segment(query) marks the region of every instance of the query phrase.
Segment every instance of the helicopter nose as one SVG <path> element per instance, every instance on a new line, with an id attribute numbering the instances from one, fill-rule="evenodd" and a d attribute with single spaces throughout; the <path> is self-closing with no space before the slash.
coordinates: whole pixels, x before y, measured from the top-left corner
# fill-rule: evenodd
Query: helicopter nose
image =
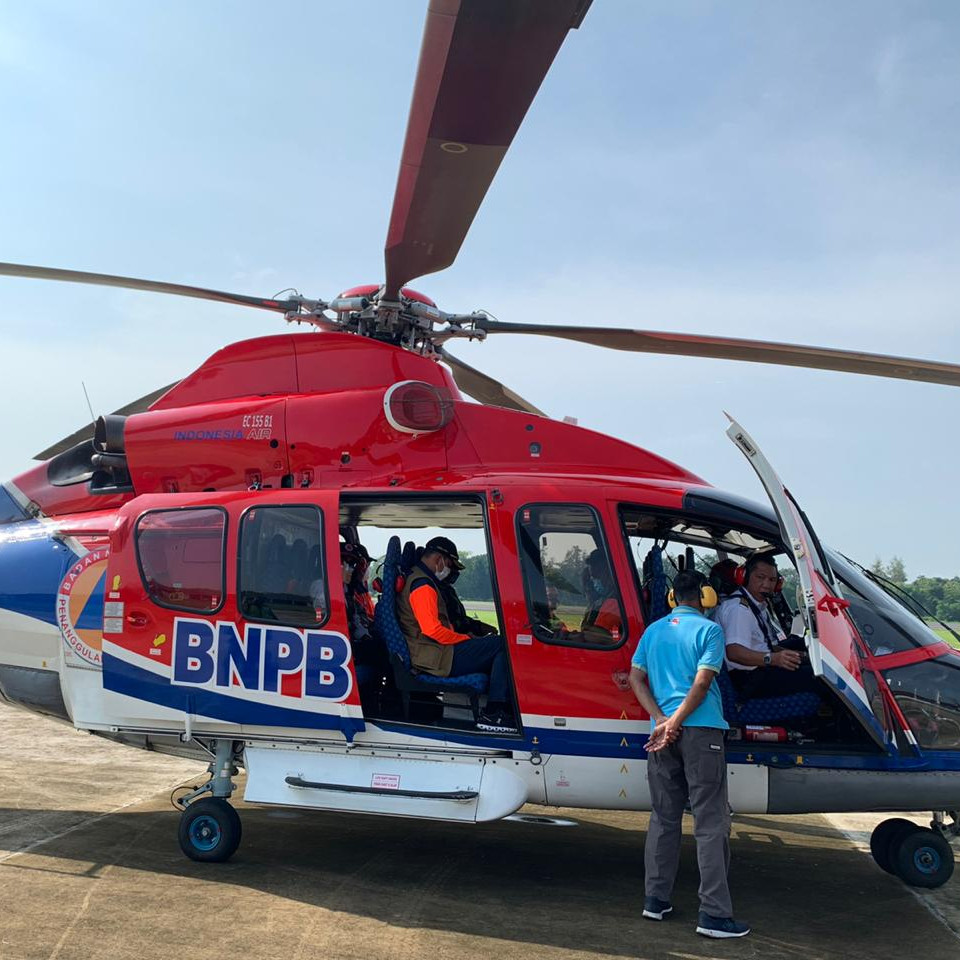
<path id="1" fill-rule="evenodd" d="M 51 537 L 48 524 L 41 521 L 22 520 L 0 525 L 0 695 L 8 702 L 63 719 L 69 719 L 61 688 L 61 634 L 57 621 L 57 602 L 58 592 L 73 555 L 67 546 Z"/>

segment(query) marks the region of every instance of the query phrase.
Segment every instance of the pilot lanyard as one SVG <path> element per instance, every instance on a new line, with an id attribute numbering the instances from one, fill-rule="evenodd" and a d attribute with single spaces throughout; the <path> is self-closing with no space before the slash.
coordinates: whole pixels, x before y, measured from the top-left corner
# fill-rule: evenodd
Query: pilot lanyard
<path id="1" fill-rule="evenodd" d="M 738 591 L 741 596 L 745 599 L 760 628 L 768 648 L 771 653 L 780 642 L 779 636 L 771 640 L 770 632 L 773 628 L 769 618 L 769 610 L 765 619 L 761 614 L 761 612 L 755 604 L 752 597 L 750 597 L 745 588 L 740 587 Z"/>

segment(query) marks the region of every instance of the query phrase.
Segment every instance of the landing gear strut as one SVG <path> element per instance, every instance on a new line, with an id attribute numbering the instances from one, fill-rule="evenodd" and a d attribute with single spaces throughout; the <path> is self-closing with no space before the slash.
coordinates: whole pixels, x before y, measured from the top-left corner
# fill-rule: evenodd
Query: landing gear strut
<path id="1" fill-rule="evenodd" d="M 229 740 L 216 740 L 203 745 L 212 758 L 208 771 L 211 777 L 206 783 L 175 801 L 183 809 L 178 834 L 180 846 L 186 856 L 199 862 L 223 862 L 230 858 L 239 846 L 242 834 L 242 827 L 239 815 L 228 801 L 234 789 L 233 778 L 238 772 L 236 761 L 239 744 Z"/>
<path id="2" fill-rule="evenodd" d="M 893 818 L 883 821 L 875 828 L 870 841 L 871 852 L 877 864 L 887 872 L 899 877 L 908 885 L 925 888 L 936 888 L 947 882 L 953 874 L 955 863 L 951 843 L 960 837 L 960 811 L 934 811 L 930 827 L 920 827 L 904 818 Z"/>

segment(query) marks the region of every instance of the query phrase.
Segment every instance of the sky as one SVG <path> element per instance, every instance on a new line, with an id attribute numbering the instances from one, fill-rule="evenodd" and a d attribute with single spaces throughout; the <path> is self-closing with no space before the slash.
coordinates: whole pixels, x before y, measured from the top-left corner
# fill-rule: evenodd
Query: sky
<path id="1" fill-rule="evenodd" d="M 603 325 L 768 339 L 960 362 L 960 6 L 952 0 L 793 0 L 595 0 L 580 29 L 569 34 L 488 194 L 454 267 L 414 283 L 451 313 L 486 308 L 500 320 Z M 426 0 L 350 0 L 136 4 L 0 0 L 0 260 L 150 278 L 268 297 L 291 285 L 310 297 L 331 298 L 347 286 L 382 280 L 382 254 L 424 20 Z M 504 337 L 452 349 L 557 418 L 565 416 L 673 459 L 722 489 L 762 500 L 760 483 L 725 433 L 727 410 L 751 433 L 810 516 L 821 539 L 860 561 L 902 556 L 908 575 L 960 575 L 959 395 L 955 388 L 751 364 L 622 353 L 559 341 Z M 187 374 L 229 341 L 285 331 L 282 319 L 261 311 L 149 294 L 0 277 L 0 478 L 16 476 L 30 465 L 32 455 L 89 420 L 81 382 L 99 414 Z"/>

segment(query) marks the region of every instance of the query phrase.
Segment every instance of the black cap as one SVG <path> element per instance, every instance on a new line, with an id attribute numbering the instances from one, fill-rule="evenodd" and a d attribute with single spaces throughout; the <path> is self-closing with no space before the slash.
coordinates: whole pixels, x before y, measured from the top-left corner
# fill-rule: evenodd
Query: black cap
<path id="1" fill-rule="evenodd" d="M 464 569 L 464 565 L 460 562 L 457 548 L 453 541 L 445 537 L 439 536 L 430 539 L 425 545 L 424 552 L 437 552 L 451 559 L 458 570 Z"/>
<path id="2" fill-rule="evenodd" d="M 355 565 L 364 559 L 363 555 L 366 551 L 361 552 L 362 548 L 355 544 L 343 542 L 340 545 L 340 555 L 341 561 L 349 561 Z"/>

